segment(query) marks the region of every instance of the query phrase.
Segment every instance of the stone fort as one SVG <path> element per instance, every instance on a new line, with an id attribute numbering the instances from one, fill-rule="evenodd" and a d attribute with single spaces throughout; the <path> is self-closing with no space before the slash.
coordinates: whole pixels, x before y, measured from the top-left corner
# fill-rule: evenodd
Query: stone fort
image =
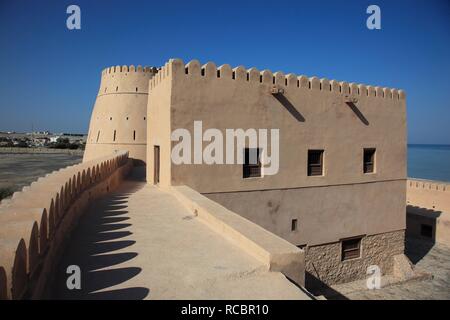
<path id="1" fill-rule="evenodd" d="M 143 251 L 157 250 L 147 238 L 145 226 L 152 212 L 167 212 L 176 201 L 187 217 L 183 222 L 199 220 L 213 232 L 221 246 L 232 246 L 215 259 L 212 236 L 196 241 L 197 233 L 190 236 L 189 225 L 160 235 L 159 247 L 171 252 L 171 239 L 184 232 L 188 248 L 174 256 L 209 274 L 208 263 L 219 260 L 237 248 L 262 265 L 256 269 L 267 272 L 250 282 L 266 290 L 276 283 L 282 292 L 290 292 L 292 283 L 280 279 L 268 281 L 275 273 L 289 279 L 299 287 L 309 289 L 366 278 L 368 266 L 376 265 L 383 275 L 392 275 L 401 278 L 412 272 L 404 250 L 406 224 L 407 188 L 416 190 L 414 181 L 406 181 L 406 97 L 402 90 L 276 72 L 223 65 L 219 67 L 210 62 L 203 65 L 195 60 L 185 64 L 180 59 L 171 59 L 163 67 L 117 66 L 104 69 L 90 122 L 85 154 L 81 164 L 59 170 L 41 178 L 0 205 L 0 298 L 38 298 L 51 296 L 49 284 L 56 281 L 62 258 L 78 222 L 90 213 L 91 206 L 121 189 L 138 170 L 145 173 L 145 180 L 139 189 L 127 192 L 131 220 L 143 217 L 137 224 L 143 237 L 139 242 Z M 193 121 L 202 121 L 204 129 L 250 128 L 279 129 L 279 172 L 274 175 L 265 175 L 261 163 L 248 163 L 247 156 L 252 148 L 249 144 L 235 153 L 244 154 L 244 164 L 173 164 L 170 153 L 176 142 L 170 138 L 173 131 L 182 127 L 194 135 Z M 231 285 L 219 281 L 212 297 L 235 298 L 240 295 L 221 295 L 224 288 Z M 152 222 L 152 228 L 162 229 L 171 212 Z M 185 257 L 192 248 L 206 253 L 201 256 Z M 408 196 L 408 207 L 423 196 Z M 274 298 L 300 298 L 297 292 L 288 297 L 281 294 Z M 239 255 L 231 263 L 237 265 L 246 259 Z M 237 286 L 253 286 L 241 281 Z M 140 194 L 139 200 L 132 200 L 134 194 Z M 246 298 L 261 297 L 257 293 Z M 186 265 L 175 265 L 180 270 Z M 179 298 L 161 295 L 162 298 Z"/>

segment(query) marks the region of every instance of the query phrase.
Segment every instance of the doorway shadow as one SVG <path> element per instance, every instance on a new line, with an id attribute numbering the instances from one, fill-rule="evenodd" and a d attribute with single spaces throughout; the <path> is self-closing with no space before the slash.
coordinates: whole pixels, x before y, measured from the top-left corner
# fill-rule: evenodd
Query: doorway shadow
<path id="1" fill-rule="evenodd" d="M 405 253 L 412 263 L 415 264 L 424 258 L 434 246 L 436 242 L 436 237 L 437 221 L 443 212 L 435 210 L 411 205 L 407 205 L 406 212 L 406 230 Z"/>

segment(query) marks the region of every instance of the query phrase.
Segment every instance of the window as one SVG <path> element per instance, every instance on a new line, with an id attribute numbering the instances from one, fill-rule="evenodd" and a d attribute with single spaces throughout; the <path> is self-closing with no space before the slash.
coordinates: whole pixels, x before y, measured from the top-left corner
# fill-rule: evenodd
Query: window
<path id="1" fill-rule="evenodd" d="M 292 219 L 291 224 L 291 231 L 296 231 L 297 229 L 298 220 L 296 219 Z"/>
<path id="2" fill-rule="evenodd" d="M 342 240 L 342 261 L 343 261 L 360 257 L 361 247 L 361 238 L 359 237 L 360 238 L 355 238 L 344 240 Z"/>
<path id="3" fill-rule="evenodd" d="M 375 155 L 376 149 L 372 148 L 367 148 L 369 149 L 364 149 L 363 164 L 363 172 L 366 173 L 373 173 L 375 168 Z"/>
<path id="4" fill-rule="evenodd" d="M 257 177 L 261 177 L 261 165 L 259 157 L 260 151 L 260 149 L 254 148 L 245 148 L 244 151 L 244 157 L 243 174 L 243 178 Z"/>
<path id="5" fill-rule="evenodd" d="M 96 142 L 98 142 L 100 135 L 100 131 L 98 131 Z"/>
<path id="6" fill-rule="evenodd" d="M 114 130 L 113 137 L 113 141 L 117 140 L 116 139 L 116 130 Z"/>
<path id="7" fill-rule="evenodd" d="M 136 140 L 136 132 L 134 129 L 133 134 L 133 140 Z"/>
<path id="8" fill-rule="evenodd" d="M 308 150 L 308 176 L 319 176 L 323 175 L 323 150 Z"/>
<path id="9" fill-rule="evenodd" d="M 421 230 L 420 232 L 421 236 L 428 238 L 432 238 L 433 229 L 431 225 L 421 224 Z"/>

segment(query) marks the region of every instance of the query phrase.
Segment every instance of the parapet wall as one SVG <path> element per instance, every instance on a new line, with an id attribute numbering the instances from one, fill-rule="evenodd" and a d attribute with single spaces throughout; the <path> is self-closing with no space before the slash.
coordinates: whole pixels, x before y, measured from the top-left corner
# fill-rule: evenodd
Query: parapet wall
<path id="1" fill-rule="evenodd" d="M 19 192 L 14 193 L 12 199 L 2 201 L 0 207 L 0 299 L 35 299 L 44 298 L 47 293 L 60 257 L 71 231 L 89 203 L 96 198 L 109 192 L 118 186 L 130 169 L 132 165 L 128 157 L 128 152 L 118 152 L 108 156 L 62 169 L 46 175 Z"/>
<path id="2" fill-rule="evenodd" d="M 450 245 L 450 184 L 442 182 L 416 179 L 407 179 L 407 235 L 416 237 Z"/>
<path id="3" fill-rule="evenodd" d="M 442 211 L 450 213 L 450 184 L 442 182 L 433 181 L 429 180 L 413 179 L 407 179 L 407 204 L 437 211 Z"/>
<path id="4" fill-rule="evenodd" d="M 249 254 L 265 264 L 269 271 L 281 272 L 292 281 L 304 287 L 305 283 L 305 252 L 302 250 L 256 224 L 227 209 L 219 204 L 203 196 L 194 190 L 186 186 L 177 186 L 169 189 L 172 194 L 190 211 L 201 219 L 201 221 Z"/>

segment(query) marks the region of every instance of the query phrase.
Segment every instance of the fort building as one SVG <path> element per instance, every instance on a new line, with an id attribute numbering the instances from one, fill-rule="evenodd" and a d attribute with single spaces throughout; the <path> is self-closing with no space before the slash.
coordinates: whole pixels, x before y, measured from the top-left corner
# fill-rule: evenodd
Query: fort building
<path id="1" fill-rule="evenodd" d="M 365 277 L 368 265 L 378 265 L 386 275 L 393 271 L 393 256 L 403 254 L 404 248 L 406 188 L 406 108 L 404 92 L 393 89 L 280 73 L 225 65 L 218 67 L 211 62 L 203 65 L 194 60 L 185 65 L 181 60 L 170 60 L 150 81 L 148 108 L 147 163 L 147 179 L 149 183 L 164 186 L 186 185 L 297 246 L 305 249 L 307 278 L 333 284 Z M 279 174 L 264 176 L 264 169 L 245 176 L 245 165 L 172 164 L 170 151 L 176 142 L 171 141 L 171 131 L 184 127 L 193 134 L 193 121 L 202 121 L 203 129 L 216 128 L 224 132 L 228 128 L 279 129 Z"/>
<path id="2" fill-rule="evenodd" d="M 402 277 L 412 270 L 404 253 L 408 189 L 408 216 L 417 216 L 412 228 L 415 234 L 426 223 L 412 208 L 433 206 L 438 210 L 448 211 L 448 186 L 420 183 L 406 178 L 406 96 L 402 90 L 241 67 L 217 66 L 211 61 L 203 65 L 194 60 L 186 64 L 178 59 L 171 59 L 162 67 L 119 66 L 107 68 L 102 71 L 99 91 L 93 108 L 83 162 L 46 175 L 0 204 L 0 299 L 49 298 L 49 288 L 66 254 L 73 264 L 79 254 L 85 254 L 81 262 L 92 261 L 94 271 L 98 264 L 89 250 L 105 250 L 113 245 L 96 241 L 110 235 L 93 234 L 94 243 L 67 245 L 72 241 L 89 241 L 92 230 L 105 230 L 106 225 L 89 226 L 108 219 L 128 220 L 120 225 L 122 238 L 120 253 L 129 258 L 121 264 L 136 272 L 122 288 L 135 297 L 147 298 L 149 287 L 153 298 L 263 298 L 309 299 L 303 288 L 337 284 L 365 278 L 369 266 L 377 265 L 382 274 Z M 235 159 L 242 155 L 243 163 L 208 164 L 204 162 L 174 163 L 171 151 L 178 143 L 171 134 L 181 128 L 195 137 L 195 124 L 200 122 L 203 130 L 213 129 L 224 134 L 229 129 L 278 131 L 277 140 L 267 139 L 266 151 L 254 146 L 246 138 L 243 145 L 233 149 Z M 277 172 L 269 174 L 262 160 L 277 149 L 278 155 Z M 72 238 L 72 232 L 84 215 L 89 217 L 82 237 Z M 433 234 L 443 234 L 448 222 L 442 215 Z M 135 179 L 135 174 L 145 171 L 145 181 Z M 258 155 L 259 162 L 249 163 L 251 153 Z M 126 246 L 132 246 L 136 252 L 127 252 Z M 201 141 L 201 148 L 209 143 Z M 147 265 L 152 258 L 152 269 Z"/>

